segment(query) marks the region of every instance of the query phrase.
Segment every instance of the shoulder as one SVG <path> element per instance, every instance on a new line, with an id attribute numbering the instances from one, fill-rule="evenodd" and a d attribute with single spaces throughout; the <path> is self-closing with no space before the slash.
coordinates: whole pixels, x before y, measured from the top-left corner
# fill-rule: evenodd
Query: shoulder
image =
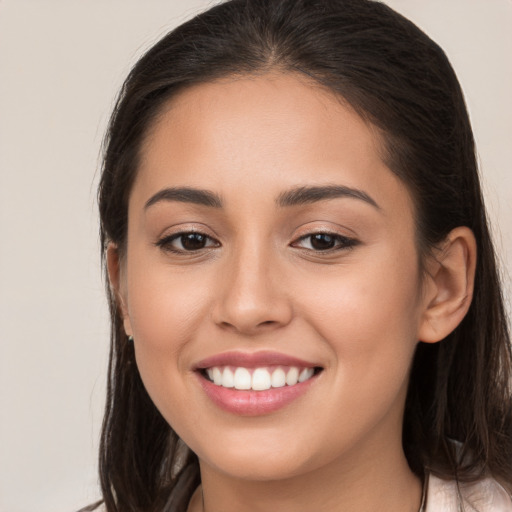
<path id="1" fill-rule="evenodd" d="M 452 480 L 443 480 L 430 474 L 429 480 L 426 507 L 425 512 L 459 512 L 461 501 L 464 506 L 463 510 L 467 512 L 512 512 L 512 498 L 507 492 L 497 481 L 490 477 L 484 478 L 475 482 L 457 484 L 457 482 Z"/>

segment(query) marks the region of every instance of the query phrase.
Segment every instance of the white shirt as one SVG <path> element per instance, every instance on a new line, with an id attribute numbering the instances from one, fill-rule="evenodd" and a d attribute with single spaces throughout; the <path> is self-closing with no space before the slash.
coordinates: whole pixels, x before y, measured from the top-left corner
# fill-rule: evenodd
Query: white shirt
<path id="1" fill-rule="evenodd" d="M 428 487 L 425 512 L 465 512 L 512 512 L 512 498 L 502 486 L 495 480 L 489 477 L 477 481 L 472 483 L 459 483 L 458 490 L 456 481 L 450 480 L 443 480 L 430 474 Z M 461 498 L 465 508 L 460 507 Z"/>

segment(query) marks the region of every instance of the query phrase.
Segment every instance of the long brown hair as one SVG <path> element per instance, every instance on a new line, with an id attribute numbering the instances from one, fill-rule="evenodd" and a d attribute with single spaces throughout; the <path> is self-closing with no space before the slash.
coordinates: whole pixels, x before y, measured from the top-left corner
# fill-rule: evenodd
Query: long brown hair
<path id="1" fill-rule="evenodd" d="M 423 257 L 456 226 L 469 226 L 477 238 L 478 254 L 474 299 L 467 315 L 451 335 L 438 344 L 419 344 L 414 358 L 404 418 L 403 445 L 411 469 L 421 476 L 426 467 L 441 477 L 468 480 L 488 471 L 512 486 L 512 459 L 511 346 L 497 268 L 480 187 L 472 132 L 459 82 L 443 51 L 412 23 L 380 2 L 368 0 L 230 0 L 214 7 L 170 32 L 141 58 L 130 73 L 120 93 L 105 140 L 104 164 L 99 191 L 102 252 L 111 240 L 124 251 L 127 228 L 127 201 L 138 166 L 141 143 L 162 106 L 184 87 L 230 75 L 262 73 L 272 69 L 304 74 L 343 97 L 359 114 L 379 128 L 386 144 L 385 162 L 408 188 L 415 199 L 418 248 Z M 104 504 L 108 512 L 183 511 L 200 480 L 197 456 L 180 446 L 179 439 L 154 406 L 144 388 L 136 366 L 132 344 L 127 341 L 115 299 L 108 288 L 112 325 L 107 400 L 100 447 L 100 474 Z"/>

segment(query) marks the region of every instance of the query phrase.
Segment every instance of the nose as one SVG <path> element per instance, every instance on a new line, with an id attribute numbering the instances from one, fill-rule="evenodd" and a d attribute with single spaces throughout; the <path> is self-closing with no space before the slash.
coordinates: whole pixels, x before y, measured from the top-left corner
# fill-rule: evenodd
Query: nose
<path id="1" fill-rule="evenodd" d="M 220 285 L 213 310 L 213 318 L 216 324 L 222 328 L 246 335 L 253 335 L 286 326 L 291 321 L 293 314 L 292 304 L 283 274 L 268 251 L 260 250 L 252 246 L 234 256 L 230 261 L 226 261 L 224 267 L 218 276 Z"/>

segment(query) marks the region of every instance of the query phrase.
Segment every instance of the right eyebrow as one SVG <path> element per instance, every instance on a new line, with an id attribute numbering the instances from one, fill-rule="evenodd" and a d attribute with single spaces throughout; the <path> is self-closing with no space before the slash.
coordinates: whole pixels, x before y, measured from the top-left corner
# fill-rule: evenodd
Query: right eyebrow
<path id="1" fill-rule="evenodd" d="M 374 199 L 362 190 L 352 188 L 342 185 L 325 185 L 323 186 L 300 186 L 284 192 L 279 195 L 276 201 L 279 206 L 285 207 L 309 204 L 329 199 L 342 198 L 350 198 L 360 200 L 371 205 L 379 211 L 380 207 Z"/>
<path id="2" fill-rule="evenodd" d="M 216 208 L 222 208 L 222 201 L 220 197 L 213 192 L 207 190 L 190 187 L 172 187 L 170 188 L 164 188 L 153 195 L 145 204 L 144 208 L 145 210 L 157 203 L 163 201 L 173 201 L 189 203 Z"/>

